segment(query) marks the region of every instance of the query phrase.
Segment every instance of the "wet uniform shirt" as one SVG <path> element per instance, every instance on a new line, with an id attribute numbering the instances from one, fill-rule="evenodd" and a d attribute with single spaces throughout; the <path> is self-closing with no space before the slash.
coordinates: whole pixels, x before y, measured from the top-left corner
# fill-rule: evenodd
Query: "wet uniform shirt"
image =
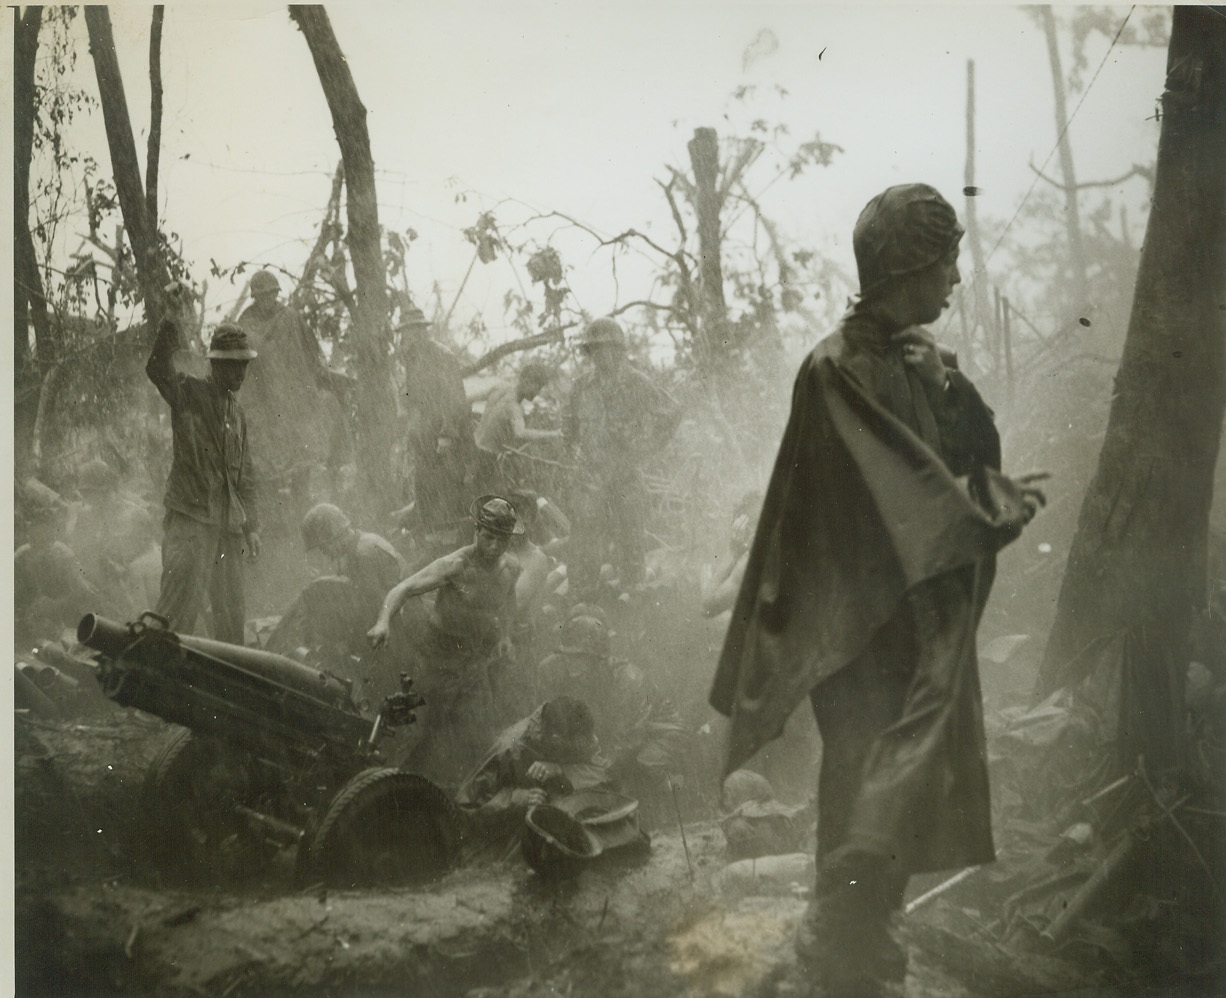
<path id="1" fill-rule="evenodd" d="M 628 364 L 623 365 L 606 375 L 591 369 L 574 384 L 565 418 L 564 433 L 567 441 L 577 448 L 580 462 L 607 482 L 634 473 L 648 456 L 662 426 L 671 422 L 677 408 L 676 403 L 646 376 Z"/>
<path id="2" fill-rule="evenodd" d="M 178 344 L 178 328 L 172 319 L 164 319 L 145 371 L 171 409 L 173 437 L 173 456 L 164 499 L 165 508 L 232 533 L 256 529 L 255 485 L 245 415 L 234 393 L 220 388 L 213 380 L 180 373 L 174 369 L 173 354 Z"/>

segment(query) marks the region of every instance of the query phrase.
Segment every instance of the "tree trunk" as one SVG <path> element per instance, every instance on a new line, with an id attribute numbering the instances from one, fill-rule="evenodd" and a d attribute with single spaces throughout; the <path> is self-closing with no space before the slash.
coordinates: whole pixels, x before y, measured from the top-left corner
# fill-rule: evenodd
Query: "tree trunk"
<path id="1" fill-rule="evenodd" d="M 151 89 L 151 121 L 147 147 L 146 182 L 146 202 L 148 215 L 155 227 L 158 220 L 158 179 L 163 110 L 163 92 L 161 72 L 161 44 L 164 15 L 164 5 L 153 7 L 149 54 L 149 73 Z"/>
<path id="2" fill-rule="evenodd" d="M 14 165 L 13 188 L 14 254 L 14 440 L 16 457 L 20 462 L 30 453 L 40 391 L 41 373 L 31 354 L 29 336 L 31 323 L 34 329 L 37 358 L 40 365 L 49 365 L 54 359 L 56 350 L 45 294 L 29 224 L 29 179 L 33 148 L 34 122 L 38 110 L 35 86 L 35 66 L 42 15 L 41 6 L 30 6 L 23 12 L 14 7 Z"/>
<path id="3" fill-rule="evenodd" d="M 307 41 L 328 105 L 343 162 L 346 191 L 347 239 L 356 285 L 355 304 L 351 314 L 356 366 L 361 389 L 357 394 L 359 448 L 357 465 L 380 515 L 391 508 L 393 493 L 390 456 L 394 445 L 395 395 L 389 375 L 390 333 L 387 327 L 387 288 L 381 248 L 374 169 L 364 107 L 349 68 L 323 6 L 290 6 L 290 14 Z"/>
<path id="4" fill-rule="evenodd" d="M 1084 500 L 1040 674 L 1040 692 L 1076 683 L 1091 674 L 1121 694 L 1120 732 L 1121 763 L 1128 766 L 1142 753 L 1153 766 L 1178 762 L 1189 627 L 1196 611 L 1204 606 L 1208 521 L 1226 397 L 1226 19 L 1208 7 L 1176 6 L 1170 40 L 1153 202 L 1138 272 L 1133 307 L 1099 465 Z"/>
<path id="5" fill-rule="evenodd" d="M 165 286 L 170 278 L 160 251 L 156 219 L 150 216 L 115 47 L 108 7 L 99 5 L 86 5 L 84 11 L 99 90 L 114 179 L 126 231 L 134 254 L 137 278 L 144 302 L 148 333 L 151 338 L 166 310 Z"/>
<path id="6" fill-rule="evenodd" d="M 700 280 L 701 336 L 695 350 L 700 367 L 709 367 L 715 359 L 721 345 L 726 338 L 724 333 L 727 320 L 720 251 L 720 198 L 717 191 L 719 156 L 717 133 L 713 128 L 697 128 L 687 146 L 695 179 L 695 209 L 697 217 L 700 255 Z"/>
<path id="7" fill-rule="evenodd" d="M 1054 16 L 1050 5 L 1041 8 L 1053 83 L 1056 124 L 1065 198 L 1065 222 L 1069 246 L 1072 308 L 1084 312 L 1086 305 L 1086 262 L 1081 231 L 1076 180 L 1068 128 L 1064 79 L 1058 45 Z"/>

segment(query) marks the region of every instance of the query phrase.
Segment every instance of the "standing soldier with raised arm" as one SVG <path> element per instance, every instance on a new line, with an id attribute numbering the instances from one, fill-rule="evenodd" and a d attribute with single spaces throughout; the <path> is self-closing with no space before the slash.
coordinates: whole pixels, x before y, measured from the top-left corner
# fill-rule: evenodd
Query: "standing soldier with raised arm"
<path id="1" fill-rule="evenodd" d="M 173 460 L 166 487 L 161 587 L 157 610 L 176 630 L 193 634 L 206 594 L 212 609 L 212 637 L 235 645 L 244 643 L 245 606 L 242 559 L 255 560 L 260 552 L 254 481 L 246 418 L 236 396 L 256 355 L 240 326 L 224 322 L 215 329 L 207 355 L 211 373 L 205 379 L 175 371 L 174 354 L 182 345 L 180 329 L 175 319 L 162 320 L 145 371 L 171 409 Z"/>

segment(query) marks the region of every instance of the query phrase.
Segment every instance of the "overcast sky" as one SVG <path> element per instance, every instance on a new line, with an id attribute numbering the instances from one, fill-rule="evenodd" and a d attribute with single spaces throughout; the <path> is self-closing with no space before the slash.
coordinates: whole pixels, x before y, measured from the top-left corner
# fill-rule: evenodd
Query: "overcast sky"
<path id="1" fill-rule="evenodd" d="M 421 297 L 435 280 L 453 294 L 473 253 L 461 234 L 482 209 L 498 205 L 498 220 L 508 224 L 538 208 L 559 210 L 608 235 L 634 225 L 671 237 L 668 213 L 653 178 L 686 159 L 685 142 L 699 124 L 740 131 L 753 116 L 786 124 L 797 141 L 817 133 L 846 151 L 802 184 L 775 184 L 763 202 L 789 235 L 822 247 L 850 272 L 849 230 L 862 204 L 888 184 L 920 179 L 938 186 L 962 210 L 967 59 L 977 63 L 979 215 L 1010 218 L 1034 181 L 1027 162 L 1042 163 L 1055 147 L 1051 81 L 1044 35 L 1024 12 L 1005 6 L 892 6 L 678 0 L 643 2 L 418 2 L 412 4 L 350 2 L 328 6 L 333 25 L 367 106 L 384 226 L 421 234 L 410 255 L 410 288 Z M 339 154 L 308 48 L 281 5 L 168 3 L 163 46 L 165 105 L 161 187 L 164 217 L 204 277 L 210 257 L 225 265 L 247 260 L 299 270 L 315 233 Z M 1071 126 L 1079 179 L 1115 176 L 1153 158 L 1158 132 L 1152 116 L 1163 78 L 1164 51 L 1115 48 Z M 121 66 L 141 150 L 148 119 L 148 6 L 112 6 Z M 581 306 L 600 314 L 628 297 L 587 237 L 562 241 Z M 513 276 L 501 264 L 477 269 L 456 315 L 461 321 L 478 309 L 492 315 Z M 1134 217 L 1143 223 L 1145 186 L 1134 180 L 1121 193 L 1138 200 Z M 1107 37 L 1089 41 L 1089 77 L 1109 47 Z M 104 154 L 100 117 L 79 139 Z M 238 290 L 213 284 L 209 304 L 225 308 Z M 732 91 L 747 83 L 758 88 L 751 103 L 731 101 Z M 83 82 L 93 90 L 92 65 L 85 57 Z"/>

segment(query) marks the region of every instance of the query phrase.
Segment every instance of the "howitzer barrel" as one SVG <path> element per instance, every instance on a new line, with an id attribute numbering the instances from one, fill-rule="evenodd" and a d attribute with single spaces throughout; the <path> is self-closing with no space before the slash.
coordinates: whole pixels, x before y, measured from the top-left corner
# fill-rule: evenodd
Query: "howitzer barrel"
<path id="1" fill-rule="evenodd" d="M 90 613 L 78 625 L 78 640 L 105 656 L 98 673 L 104 694 L 119 705 L 138 708 L 201 733 L 232 742 L 275 762 L 306 766 L 325 757 L 341 767 L 357 766 L 371 731 L 371 722 L 362 716 L 352 701 L 348 685 L 333 675 L 271 653 L 192 636 L 180 636 L 166 629 L 164 620 L 146 613 L 138 622 L 125 626 Z"/>
<path id="2" fill-rule="evenodd" d="M 351 702 L 349 689 L 341 680 L 322 671 L 277 654 L 191 635 L 174 635 L 182 646 L 235 666 L 275 683 L 335 706 L 347 706 Z M 77 640 L 111 658 L 118 658 L 132 647 L 137 636 L 132 625 L 118 623 L 91 613 L 82 618 L 77 629 Z"/>

